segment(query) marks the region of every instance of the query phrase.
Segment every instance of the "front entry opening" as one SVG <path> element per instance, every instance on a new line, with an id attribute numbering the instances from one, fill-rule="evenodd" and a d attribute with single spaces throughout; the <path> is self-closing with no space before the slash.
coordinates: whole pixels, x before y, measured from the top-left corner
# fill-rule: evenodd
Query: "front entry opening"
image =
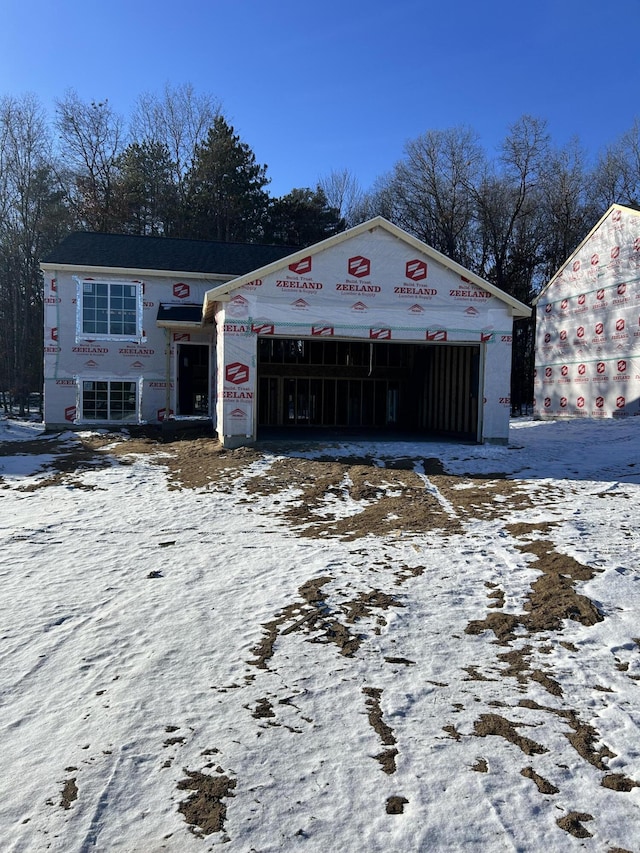
<path id="1" fill-rule="evenodd" d="M 258 427 L 373 429 L 379 431 L 403 431 L 436 432 L 476 440 L 478 419 L 479 346 L 439 345 L 407 343 L 265 338 L 258 339 Z"/>
<path id="2" fill-rule="evenodd" d="M 177 350 L 178 365 L 177 372 L 177 380 L 178 388 L 177 401 L 178 409 L 177 414 L 181 416 L 205 416 L 209 414 L 209 370 L 210 350 L 208 345 L 188 344 L 179 344 Z"/>

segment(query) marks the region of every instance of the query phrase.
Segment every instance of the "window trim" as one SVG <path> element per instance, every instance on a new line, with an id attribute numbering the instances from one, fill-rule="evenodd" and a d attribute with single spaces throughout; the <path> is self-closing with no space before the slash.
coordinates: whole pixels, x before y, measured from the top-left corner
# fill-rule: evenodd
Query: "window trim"
<path id="1" fill-rule="evenodd" d="M 144 283 L 138 280 L 83 277 L 74 276 L 76 283 L 76 342 L 97 340 L 104 341 L 127 341 L 142 343 L 146 341 L 143 328 L 143 315 Z M 108 286 L 117 285 L 133 286 L 136 290 L 136 331 L 134 335 L 109 333 L 85 332 L 83 326 L 84 283 L 93 284 L 104 284 Z"/>
<path id="2" fill-rule="evenodd" d="M 141 413 L 142 409 L 142 397 L 144 376 L 127 377 L 108 375 L 78 375 L 74 377 L 76 382 L 76 408 L 77 416 L 74 423 L 89 425 L 115 424 L 122 425 L 142 423 Z M 84 416 L 84 382 L 90 382 L 122 383 L 130 383 L 134 385 L 136 397 L 135 409 L 130 419 L 113 419 L 109 417 L 101 419 L 88 418 Z"/>

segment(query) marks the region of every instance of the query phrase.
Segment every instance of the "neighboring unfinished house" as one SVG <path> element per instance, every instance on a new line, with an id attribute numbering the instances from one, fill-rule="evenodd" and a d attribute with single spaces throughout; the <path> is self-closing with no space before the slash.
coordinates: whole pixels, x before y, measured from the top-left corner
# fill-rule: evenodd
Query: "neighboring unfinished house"
<path id="1" fill-rule="evenodd" d="M 209 418 L 223 444 L 234 446 L 283 429 L 373 430 L 378 434 L 401 431 L 442 434 L 479 442 L 507 442 L 513 318 L 530 316 L 527 307 L 380 217 L 303 250 L 273 246 L 226 244 L 100 234 L 72 234 L 41 264 L 45 275 L 45 421 L 48 428 L 160 423 L 169 418 Z"/>
<path id="2" fill-rule="evenodd" d="M 576 417 L 607 418 L 640 415 L 640 211 L 619 205 L 613 205 L 537 297 L 536 367 L 534 384 L 535 414 L 539 417 Z"/>

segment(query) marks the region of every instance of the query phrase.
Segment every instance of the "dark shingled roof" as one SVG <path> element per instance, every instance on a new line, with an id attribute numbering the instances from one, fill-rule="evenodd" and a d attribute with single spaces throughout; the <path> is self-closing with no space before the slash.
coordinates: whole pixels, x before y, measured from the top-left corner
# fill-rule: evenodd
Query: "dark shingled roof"
<path id="1" fill-rule="evenodd" d="M 82 232 L 78 232 L 70 235 L 44 259 L 42 263 L 72 265 L 80 267 L 115 267 L 134 270 L 155 270 L 241 276 L 297 251 L 296 247 L 253 244 L 213 242 L 170 238 Z"/>

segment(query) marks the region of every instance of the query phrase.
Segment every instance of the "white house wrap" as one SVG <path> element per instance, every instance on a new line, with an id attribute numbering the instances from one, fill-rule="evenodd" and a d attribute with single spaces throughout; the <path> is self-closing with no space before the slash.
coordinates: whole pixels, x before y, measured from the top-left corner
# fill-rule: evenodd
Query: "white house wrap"
<path id="1" fill-rule="evenodd" d="M 578 417 L 607 418 L 640 415 L 640 212 L 620 205 L 613 205 L 540 294 L 537 300 L 537 315 L 535 389 L 535 411 L 538 417 Z"/>

